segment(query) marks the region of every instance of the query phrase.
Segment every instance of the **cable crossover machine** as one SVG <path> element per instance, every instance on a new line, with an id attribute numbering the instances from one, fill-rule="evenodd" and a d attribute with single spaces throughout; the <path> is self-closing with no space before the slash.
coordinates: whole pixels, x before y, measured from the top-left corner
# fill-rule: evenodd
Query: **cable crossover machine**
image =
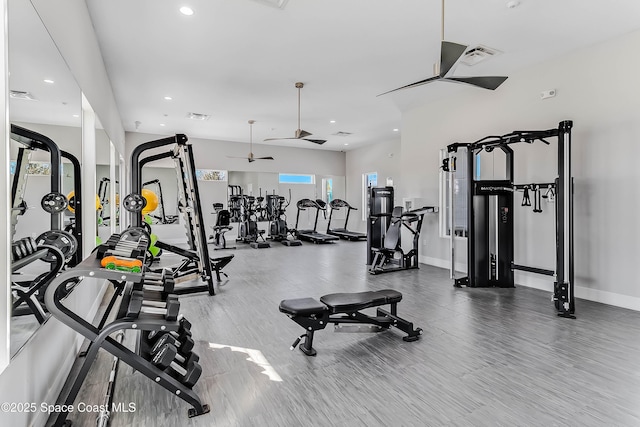
<path id="1" fill-rule="evenodd" d="M 451 278 L 455 280 L 455 287 L 514 287 L 514 269 L 554 277 L 553 301 L 558 312 L 558 316 L 572 318 L 575 310 L 574 295 L 574 262 L 573 199 L 573 179 L 571 175 L 571 137 L 572 121 L 561 121 L 557 128 L 538 131 L 516 131 L 500 136 L 489 136 L 472 143 L 454 143 L 447 147 L 448 154 L 441 165 L 445 172 L 454 172 L 457 166 L 466 169 L 470 182 L 467 203 L 467 228 L 468 232 L 467 251 L 467 277 L 456 278 L 455 269 L 454 230 L 450 231 L 451 247 Z M 528 189 L 534 189 L 537 208 L 534 212 L 541 212 L 539 201 L 541 188 L 554 195 L 556 200 L 555 218 L 556 228 L 556 265 L 554 270 L 515 264 L 514 259 L 514 191 L 525 190 L 523 205 L 527 206 Z M 511 147 L 515 144 L 539 141 L 549 145 L 548 139 L 557 137 L 557 176 L 552 183 L 514 184 L 514 152 Z M 506 178 L 502 180 L 481 180 L 473 174 L 476 158 L 482 151 L 490 152 L 497 149 L 504 153 Z M 449 224 L 453 225 L 454 205 L 454 179 L 449 179 Z M 459 149 L 467 149 L 466 164 L 456 165 L 456 156 Z"/>

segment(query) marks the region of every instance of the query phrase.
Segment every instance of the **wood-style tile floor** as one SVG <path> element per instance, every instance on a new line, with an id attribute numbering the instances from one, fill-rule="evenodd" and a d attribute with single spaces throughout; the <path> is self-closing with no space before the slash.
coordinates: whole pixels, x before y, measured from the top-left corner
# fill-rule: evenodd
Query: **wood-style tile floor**
<path id="1" fill-rule="evenodd" d="M 287 247 L 275 243 L 271 249 L 254 250 L 240 245 L 231 264 L 225 270 L 231 278 L 212 297 L 201 294 L 181 297 L 182 312 L 193 324 L 193 335 L 204 372 L 195 389 L 212 412 L 189 420 L 187 416 L 188 405 L 124 364 L 120 365 L 114 402 L 135 403 L 136 412 L 112 414 L 111 426 L 582 426 L 640 426 L 640 313 L 578 299 L 576 320 L 557 318 L 548 293 L 523 287 L 512 289 L 455 289 L 446 270 L 424 265 L 420 269 L 373 276 L 367 274 L 365 263 L 366 242 L 340 242 L 336 244 Z M 304 330 L 277 310 L 281 299 L 393 288 L 404 294 L 398 313 L 425 331 L 419 342 L 404 343 L 401 332 L 393 329 L 375 334 L 334 332 L 332 327 L 317 332 L 314 345 L 319 355 L 310 357 L 288 347 Z M 76 402 L 101 404 L 113 358 L 102 350 Z M 95 426 L 95 414 L 71 414 L 75 426 Z M 211 252 L 214 257 L 226 251 Z"/>

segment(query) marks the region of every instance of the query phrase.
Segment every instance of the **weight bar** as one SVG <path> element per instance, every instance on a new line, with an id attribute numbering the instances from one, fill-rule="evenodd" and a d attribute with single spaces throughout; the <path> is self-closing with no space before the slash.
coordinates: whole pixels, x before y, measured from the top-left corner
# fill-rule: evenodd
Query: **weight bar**
<path id="1" fill-rule="evenodd" d="M 190 330 L 188 334 L 184 334 L 177 338 L 170 333 L 166 333 L 159 338 L 156 342 L 152 348 L 150 353 L 154 355 L 161 349 L 163 345 L 167 344 L 171 344 L 179 350 L 181 354 L 185 355 L 192 351 L 195 344 L 193 340 L 190 335 Z"/>
<path id="2" fill-rule="evenodd" d="M 190 388 L 194 386 L 202 373 L 202 368 L 196 361 L 189 363 L 185 368 L 174 361 L 177 350 L 176 348 L 170 345 L 166 345 L 155 355 L 151 361 L 153 364 L 164 370 L 169 368 L 179 375 L 179 381 Z M 163 368 L 163 364 L 167 362 L 169 359 L 169 365 Z"/>
<path id="3" fill-rule="evenodd" d="M 191 335 L 191 328 L 192 324 L 186 318 L 182 317 L 179 321 L 179 327 L 178 331 L 173 331 L 167 332 L 158 330 L 150 331 L 147 337 L 147 341 L 151 344 L 155 344 L 155 342 L 165 334 L 169 334 L 175 338 L 179 340 L 184 340 L 184 338 Z"/>
<path id="4" fill-rule="evenodd" d="M 180 304 L 178 300 L 168 302 L 166 308 L 161 308 L 144 306 L 142 297 L 134 292 L 131 297 L 127 310 L 127 317 L 137 318 L 140 313 L 163 315 L 166 320 L 171 321 L 177 320 L 180 308 Z"/>

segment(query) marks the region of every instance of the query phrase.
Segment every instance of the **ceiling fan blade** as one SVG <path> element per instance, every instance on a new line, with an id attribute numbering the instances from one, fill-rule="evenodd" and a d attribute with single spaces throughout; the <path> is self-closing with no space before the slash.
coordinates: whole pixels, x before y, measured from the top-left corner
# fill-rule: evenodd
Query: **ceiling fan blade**
<path id="1" fill-rule="evenodd" d="M 502 76 L 478 76 L 476 77 L 451 77 L 443 78 L 443 80 L 469 84 L 482 88 L 490 90 L 494 90 L 502 84 L 508 77 Z"/>
<path id="2" fill-rule="evenodd" d="M 274 158 L 270 156 L 265 156 L 267 157 L 254 157 L 253 160 L 266 159 L 270 160 L 274 160 Z"/>
<path id="3" fill-rule="evenodd" d="M 285 140 L 289 140 L 298 139 L 300 138 L 290 137 L 277 137 L 273 138 L 269 138 L 262 140 L 265 141 L 270 141 Z"/>
<path id="4" fill-rule="evenodd" d="M 228 158 L 246 159 L 248 158 L 244 156 L 225 156 Z"/>
<path id="5" fill-rule="evenodd" d="M 441 44 L 440 76 L 440 77 L 444 77 L 451 71 L 453 71 L 454 66 L 462 56 L 466 50 L 468 46 L 446 41 L 442 41 Z"/>
<path id="6" fill-rule="evenodd" d="M 306 141 L 307 141 L 320 145 L 324 144 L 327 141 L 325 140 L 314 139 L 300 138 L 302 139 Z"/>
<path id="7" fill-rule="evenodd" d="M 430 82 L 435 81 L 441 79 L 441 77 L 439 76 L 434 76 L 414 83 L 397 88 L 383 93 L 376 96 L 381 96 L 389 93 L 404 89 L 415 87 L 426 84 Z"/>

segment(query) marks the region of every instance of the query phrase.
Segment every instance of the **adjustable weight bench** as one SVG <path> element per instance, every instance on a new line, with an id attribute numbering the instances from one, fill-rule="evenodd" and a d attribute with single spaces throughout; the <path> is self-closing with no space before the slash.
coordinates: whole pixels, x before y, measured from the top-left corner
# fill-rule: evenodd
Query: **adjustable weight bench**
<path id="1" fill-rule="evenodd" d="M 312 348 L 314 332 L 325 328 L 330 323 L 337 324 L 365 324 L 377 326 L 382 329 L 387 329 L 393 326 L 408 334 L 402 340 L 407 341 L 416 341 L 422 333 L 422 328 L 413 328 L 413 323 L 397 316 L 397 303 L 402 300 L 402 293 L 389 289 L 353 293 L 335 293 L 322 296 L 319 301 L 313 298 L 305 298 L 284 300 L 280 302 L 279 310 L 305 329 L 306 333 L 299 336 L 291 347 L 292 351 L 304 337 L 304 341 L 300 346 L 300 350 L 308 356 L 316 356 L 316 351 Z M 365 309 L 389 304 L 389 311 L 377 307 L 376 316 L 370 316 L 360 311 Z"/>

